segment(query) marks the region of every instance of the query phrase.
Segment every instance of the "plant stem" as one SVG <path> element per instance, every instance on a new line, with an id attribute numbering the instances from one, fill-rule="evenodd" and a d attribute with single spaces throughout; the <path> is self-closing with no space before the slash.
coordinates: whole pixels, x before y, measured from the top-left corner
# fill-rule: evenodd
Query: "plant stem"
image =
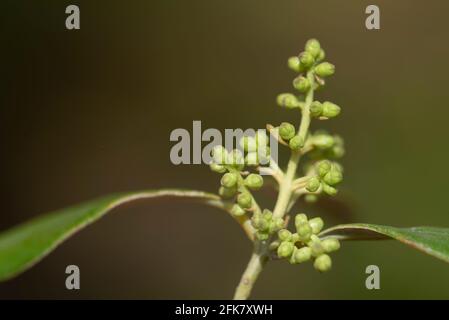
<path id="1" fill-rule="evenodd" d="M 287 209 L 292 195 L 292 185 L 297 169 L 301 155 L 301 151 L 292 151 L 284 178 L 280 186 L 280 190 L 273 214 L 274 217 L 283 217 L 287 213 Z M 301 122 L 298 131 L 298 136 L 305 142 L 310 124 L 310 105 L 312 104 L 314 97 L 314 89 L 313 91 L 314 81 L 313 74 L 309 70 L 307 77 L 311 83 L 311 87 L 307 93 L 305 103 L 302 112 Z"/>
<path id="2" fill-rule="evenodd" d="M 244 300 L 248 298 L 255 283 L 264 266 L 268 260 L 270 239 L 263 241 L 256 240 L 254 244 L 254 251 L 237 287 L 234 297 L 235 300 Z M 284 217 L 288 210 L 292 206 L 291 202 L 293 191 L 292 186 L 301 156 L 301 151 L 292 151 L 288 164 L 286 173 L 282 178 L 280 185 L 279 193 L 273 213 L 273 217 Z M 314 98 L 314 80 L 313 71 L 308 71 L 307 76 L 311 85 L 306 97 L 304 106 L 302 109 L 302 116 L 298 131 L 298 135 L 305 141 L 310 125 L 310 107 Z"/>
<path id="3" fill-rule="evenodd" d="M 263 251 L 258 253 L 257 247 L 262 243 L 258 240 L 256 246 L 255 244 L 255 249 L 246 268 L 236 289 L 234 296 L 234 300 L 246 300 L 250 295 L 252 289 L 255 283 L 265 264 L 268 260 L 268 255 L 265 251 L 266 249 L 264 245 L 260 246 Z"/>

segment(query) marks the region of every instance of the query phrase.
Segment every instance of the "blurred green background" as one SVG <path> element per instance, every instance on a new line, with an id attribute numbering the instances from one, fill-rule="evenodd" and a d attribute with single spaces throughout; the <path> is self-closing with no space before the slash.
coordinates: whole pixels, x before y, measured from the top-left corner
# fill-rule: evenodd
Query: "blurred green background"
<path id="1" fill-rule="evenodd" d="M 329 58 L 337 67 L 337 73 L 317 96 L 321 100 L 330 99 L 344 108 L 338 120 L 313 124 L 345 136 L 347 154 L 343 161 L 346 170 L 340 200 L 315 207 L 297 207 L 311 215 L 323 214 L 331 224 L 349 220 L 401 226 L 430 225 L 449 227 L 448 115 L 449 91 L 447 85 L 449 44 L 447 18 L 449 2 L 432 0 L 424 4 L 407 0 L 385 1 L 215 1 L 3 1 L 0 16 L 2 45 L 1 134 L 1 231 L 42 213 L 112 192 L 176 186 L 216 192 L 220 178 L 203 165 L 172 166 L 169 158 L 171 130 L 180 127 L 191 130 L 192 120 L 201 120 L 204 128 L 263 128 L 266 123 L 297 122 L 297 113 L 276 108 L 275 95 L 290 90 L 294 74 L 286 68 L 286 58 L 299 53 L 308 37 L 319 38 Z M 158 200 L 141 202 L 120 208 L 75 236 L 32 269 L 17 278 L 0 285 L 0 298 L 73 298 L 211 299 L 230 298 L 251 253 L 251 245 L 234 221 L 224 212 L 194 204 Z M 449 265 L 395 242 L 349 242 L 334 257 L 334 267 L 331 273 L 319 274 L 309 265 L 291 266 L 286 263 L 270 263 L 256 285 L 252 298 L 299 299 L 449 299 Z M 368 31 L 365 27 L 365 7 L 374 2 L 381 8 L 381 31 Z M 71 3 L 81 6 L 81 31 L 65 30 L 65 7 Z M 81 268 L 81 291 L 65 290 L 65 266 L 75 264 Z M 370 291 L 365 288 L 365 268 L 372 263 L 381 269 L 381 289 Z M 268 193 L 259 192 L 259 196 L 272 202 Z"/>

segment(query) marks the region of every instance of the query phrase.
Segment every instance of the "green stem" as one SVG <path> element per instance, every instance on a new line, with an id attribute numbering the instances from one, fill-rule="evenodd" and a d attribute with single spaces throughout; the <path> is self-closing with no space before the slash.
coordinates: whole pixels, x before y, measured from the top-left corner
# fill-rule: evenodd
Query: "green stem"
<path id="1" fill-rule="evenodd" d="M 254 251 L 237 287 L 234 297 L 235 300 L 243 300 L 248 298 L 255 283 L 265 264 L 268 260 L 270 239 L 263 241 L 256 240 L 254 244 Z M 288 164 L 286 172 L 282 179 L 277 200 L 273 213 L 273 217 L 284 217 L 291 205 L 291 201 L 293 192 L 292 186 L 301 156 L 301 151 L 292 151 Z M 310 107 L 314 98 L 314 76 L 312 71 L 308 71 L 307 76 L 310 82 L 311 87 L 307 93 L 304 106 L 302 109 L 302 116 L 298 131 L 298 135 L 305 141 L 310 125 Z"/>
<path id="2" fill-rule="evenodd" d="M 243 274 L 234 294 L 234 300 L 246 300 L 250 296 L 253 286 L 267 261 L 268 261 L 268 255 L 265 251 L 266 249 L 264 245 L 260 246 L 263 251 L 258 253 L 257 247 L 261 244 L 258 240 L 256 246 L 255 244 L 255 249 L 251 257 L 246 269 Z"/>

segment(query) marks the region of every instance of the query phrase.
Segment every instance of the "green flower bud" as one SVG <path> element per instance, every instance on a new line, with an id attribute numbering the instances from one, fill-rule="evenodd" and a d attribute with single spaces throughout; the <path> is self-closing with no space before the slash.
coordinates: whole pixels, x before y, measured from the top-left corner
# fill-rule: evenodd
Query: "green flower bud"
<path id="1" fill-rule="evenodd" d="M 294 255 L 294 259 L 296 263 L 302 263 L 307 261 L 311 259 L 312 254 L 312 250 L 308 247 L 303 247 L 295 251 Z"/>
<path id="2" fill-rule="evenodd" d="M 252 205 L 252 196 L 247 192 L 241 192 L 237 197 L 237 203 L 243 208 L 247 209 L 251 207 Z"/>
<path id="3" fill-rule="evenodd" d="M 268 239 L 269 238 L 269 234 L 265 232 L 259 231 L 257 233 L 256 231 L 256 236 L 258 240 L 263 241 Z"/>
<path id="4" fill-rule="evenodd" d="M 303 223 L 307 223 L 308 221 L 306 214 L 302 213 L 295 215 L 295 225 L 297 226 L 303 224 Z"/>
<path id="5" fill-rule="evenodd" d="M 213 159 L 216 164 L 226 164 L 228 153 L 226 149 L 222 146 L 218 145 L 212 149 L 212 155 Z"/>
<path id="6" fill-rule="evenodd" d="M 319 271 L 321 272 L 325 272 L 331 269 L 332 265 L 332 261 L 330 257 L 326 254 L 323 254 L 321 255 L 315 259 L 314 264 L 314 268 Z"/>
<path id="7" fill-rule="evenodd" d="M 310 88 L 310 82 L 308 79 L 303 76 L 299 76 L 293 80 L 293 87 L 299 91 L 303 93 L 307 92 Z"/>
<path id="8" fill-rule="evenodd" d="M 335 72 L 335 66 L 332 64 L 327 62 L 323 62 L 321 63 L 315 67 L 315 74 L 319 76 L 320 77 L 326 77 L 334 74 Z"/>
<path id="9" fill-rule="evenodd" d="M 297 246 L 294 246 L 292 254 L 291 254 L 289 259 L 288 260 L 289 263 L 291 264 L 295 264 L 298 262 L 296 262 L 294 257 L 296 252 L 299 249 L 295 247 Z"/>
<path id="10" fill-rule="evenodd" d="M 295 127 L 291 124 L 287 122 L 283 122 L 279 127 L 279 134 L 283 140 L 287 141 L 294 137 L 296 132 Z"/>
<path id="11" fill-rule="evenodd" d="M 268 209 L 264 209 L 262 213 L 262 215 L 263 219 L 267 221 L 271 221 L 273 217 L 273 213 L 269 210 Z"/>
<path id="12" fill-rule="evenodd" d="M 332 165 L 330 161 L 326 160 L 322 160 L 324 161 L 321 161 L 317 164 L 316 169 L 317 172 L 320 177 L 324 177 L 331 169 Z"/>
<path id="13" fill-rule="evenodd" d="M 340 171 L 333 166 L 329 172 L 323 177 L 323 181 L 327 184 L 332 186 L 337 184 L 342 181 L 343 177 L 341 171 Z"/>
<path id="14" fill-rule="evenodd" d="M 323 105 L 318 101 L 313 101 L 310 107 L 310 115 L 313 117 L 317 117 L 321 116 L 321 115 L 323 111 Z"/>
<path id="15" fill-rule="evenodd" d="M 296 135 L 294 137 L 290 139 L 289 143 L 289 147 L 293 150 L 295 151 L 299 151 L 304 145 L 304 141 L 300 136 Z"/>
<path id="16" fill-rule="evenodd" d="M 310 237 L 312 234 L 312 229 L 308 223 L 303 223 L 296 226 L 297 228 L 297 232 L 301 241 L 307 241 Z"/>
<path id="17" fill-rule="evenodd" d="M 316 177 L 313 177 L 309 179 L 305 188 L 306 188 L 306 190 L 310 192 L 314 192 L 318 190 L 321 184 L 320 179 Z"/>
<path id="18" fill-rule="evenodd" d="M 321 47 L 319 41 L 315 39 L 311 39 L 307 41 L 305 47 L 306 52 L 310 53 L 314 58 L 318 57 L 320 53 L 321 49 Z"/>
<path id="19" fill-rule="evenodd" d="M 298 57 L 297 56 L 293 56 L 288 59 L 288 67 L 294 71 L 299 72 L 301 71 L 300 66 L 300 61 Z"/>
<path id="20" fill-rule="evenodd" d="M 325 52 L 322 48 L 319 53 L 317 58 L 316 59 L 317 62 L 320 62 L 324 60 L 326 56 Z"/>
<path id="21" fill-rule="evenodd" d="M 226 165 L 227 164 L 232 166 L 238 170 L 242 170 L 244 167 L 244 159 L 242 154 L 240 150 L 236 149 L 234 149 L 228 154 L 227 161 Z"/>
<path id="22" fill-rule="evenodd" d="M 335 141 L 333 137 L 327 134 L 318 134 L 313 137 L 313 144 L 318 148 L 322 149 L 326 149 L 330 148 L 334 145 Z"/>
<path id="23" fill-rule="evenodd" d="M 329 195 L 332 196 L 336 195 L 338 191 L 337 190 L 337 189 L 325 183 L 322 183 L 322 187 L 324 192 Z"/>
<path id="24" fill-rule="evenodd" d="M 315 194 L 306 194 L 304 198 L 305 202 L 310 204 L 313 203 L 317 202 L 318 198 Z"/>
<path id="25" fill-rule="evenodd" d="M 238 177 L 237 176 L 235 173 L 227 173 L 223 175 L 220 182 L 222 186 L 228 188 L 232 188 L 236 186 L 238 181 Z"/>
<path id="26" fill-rule="evenodd" d="M 300 61 L 300 68 L 308 70 L 306 69 L 308 69 L 313 65 L 315 61 L 313 55 L 309 52 L 305 51 L 307 52 L 303 52 L 299 57 Z"/>
<path id="27" fill-rule="evenodd" d="M 236 204 L 234 204 L 231 210 L 231 212 L 234 216 L 238 217 L 243 215 L 245 214 L 245 210 L 243 208 Z"/>
<path id="28" fill-rule="evenodd" d="M 259 164 L 259 158 L 257 152 L 251 152 L 247 154 L 245 158 L 245 164 L 249 166 L 258 166 Z"/>
<path id="29" fill-rule="evenodd" d="M 277 97 L 277 103 L 280 107 L 284 107 L 288 109 L 300 108 L 301 104 L 299 100 L 292 94 L 288 93 L 282 93 L 284 94 L 279 94 Z"/>
<path id="30" fill-rule="evenodd" d="M 329 253 L 335 251 L 337 251 L 340 247 L 340 243 L 338 239 L 333 238 L 329 238 L 322 241 L 322 245 L 325 251 L 325 252 Z"/>
<path id="31" fill-rule="evenodd" d="M 313 235 L 310 237 L 311 239 L 308 243 L 308 245 L 311 249 L 312 252 L 312 256 L 317 257 L 324 253 L 325 252 L 320 239 L 315 235 Z"/>
<path id="32" fill-rule="evenodd" d="M 300 237 L 299 236 L 297 233 L 293 233 L 291 239 L 289 240 L 293 243 L 297 243 L 296 242 L 300 241 Z"/>
<path id="33" fill-rule="evenodd" d="M 263 218 L 261 214 L 254 214 L 252 218 L 251 217 L 251 222 L 252 226 L 258 230 L 263 231 L 267 231 L 269 227 L 269 222 L 265 219 Z"/>
<path id="34" fill-rule="evenodd" d="M 270 221 L 269 226 L 269 234 L 272 234 L 276 232 L 282 228 L 283 227 L 283 223 L 281 224 L 279 224 L 279 219 L 274 219 Z"/>
<path id="35" fill-rule="evenodd" d="M 341 110 L 341 108 L 337 105 L 333 103 L 327 101 L 325 102 L 324 102 L 322 106 L 323 107 L 322 114 L 320 114 L 324 117 L 331 118 L 335 117 L 340 114 Z"/>
<path id="36" fill-rule="evenodd" d="M 292 237 L 292 235 L 290 231 L 286 229 L 282 229 L 278 231 L 278 236 L 281 241 L 290 241 Z"/>
<path id="37" fill-rule="evenodd" d="M 212 162 L 210 165 L 210 169 L 215 172 L 219 173 L 223 173 L 227 170 L 223 165 Z"/>
<path id="38" fill-rule="evenodd" d="M 343 146 L 341 146 L 335 145 L 331 150 L 331 156 L 335 158 L 340 158 L 344 156 L 345 152 L 345 150 Z"/>
<path id="39" fill-rule="evenodd" d="M 219 189 L 219 195 L 224 198 L 230 198 L 234 196 L 237 192 L 237 188 L 228 188 L 221 186 Z"/>
<path id="40" fill-rule="evenodd" d="M 286 241 L 284 242 L 282 242 L 278 248 L 277 251 L 278 256 L 282 258 L 287 258 L 291 256 L 293 252 L 295 247 L 293 243 Z"/>
<path id="41" fill-rule="evenodd" d="M 255 190 L 256 190 L 260 189 L 263 185 L 263 179 L 261 175 L 255 174 L 249 174 L 244 181 L 245 185 L 249 188 Z"/>
<path id="42" fill-rule="evenodd" d="M 322 229 L 324 225 L 324 224 L 323 220 L 319 217 L 317 217 L 309 220 L 309 225 L 311 226 L 313 234 L 318 234 Z"/>
<path id="43" fill-rule="evenodd" d="M 261 214 L 258 214 L 254 213 L 251 219 L 251 224 L 254 228 L 259 229 L 260 229 L 260 223 L 265 219 L 263 219 Z"/>
<path id="44" fill-rule="evenodd" d="M 273 222 L 274 220 L 275 229 L 278 230 L 282 229 L 284 226 L 284 220 L 282 218 L 276 217 L 278 218 L 274 218 Z"/>

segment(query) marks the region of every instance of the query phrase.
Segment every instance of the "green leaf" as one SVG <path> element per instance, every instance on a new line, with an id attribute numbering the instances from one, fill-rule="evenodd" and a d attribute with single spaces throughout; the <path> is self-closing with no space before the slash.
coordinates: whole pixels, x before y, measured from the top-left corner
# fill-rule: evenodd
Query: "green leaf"
<path id="1" fill-rule="evenodd" d="M 368 224 L 345 224 L 335 226 L 321 232 L 319 236 L 323 238 L 332 237 L 342 240 L 363 240 L 394 239 L 430 255 L 449 263 L 449 228 L 425 227 L 427 226 L 406 228 L 399 228 L 387 226 Z"/>
<path id="2" fill-rule="evenodd" d="M 6 280 L 20 273 L 34 265 L 53 250 L 65 240 L 76 232 L 99 219 L 105 214 L 120 205 L 135 200 L 159 197 L 171 197 L 193 199 L 212 206 L 228 210 L 227 205 L 216 195 L 199 191 L 164 189 L 166 190 L 144 191 L 111 195 L 44 215 L 6 231 L 0 234 L 0 281 Z"/>

